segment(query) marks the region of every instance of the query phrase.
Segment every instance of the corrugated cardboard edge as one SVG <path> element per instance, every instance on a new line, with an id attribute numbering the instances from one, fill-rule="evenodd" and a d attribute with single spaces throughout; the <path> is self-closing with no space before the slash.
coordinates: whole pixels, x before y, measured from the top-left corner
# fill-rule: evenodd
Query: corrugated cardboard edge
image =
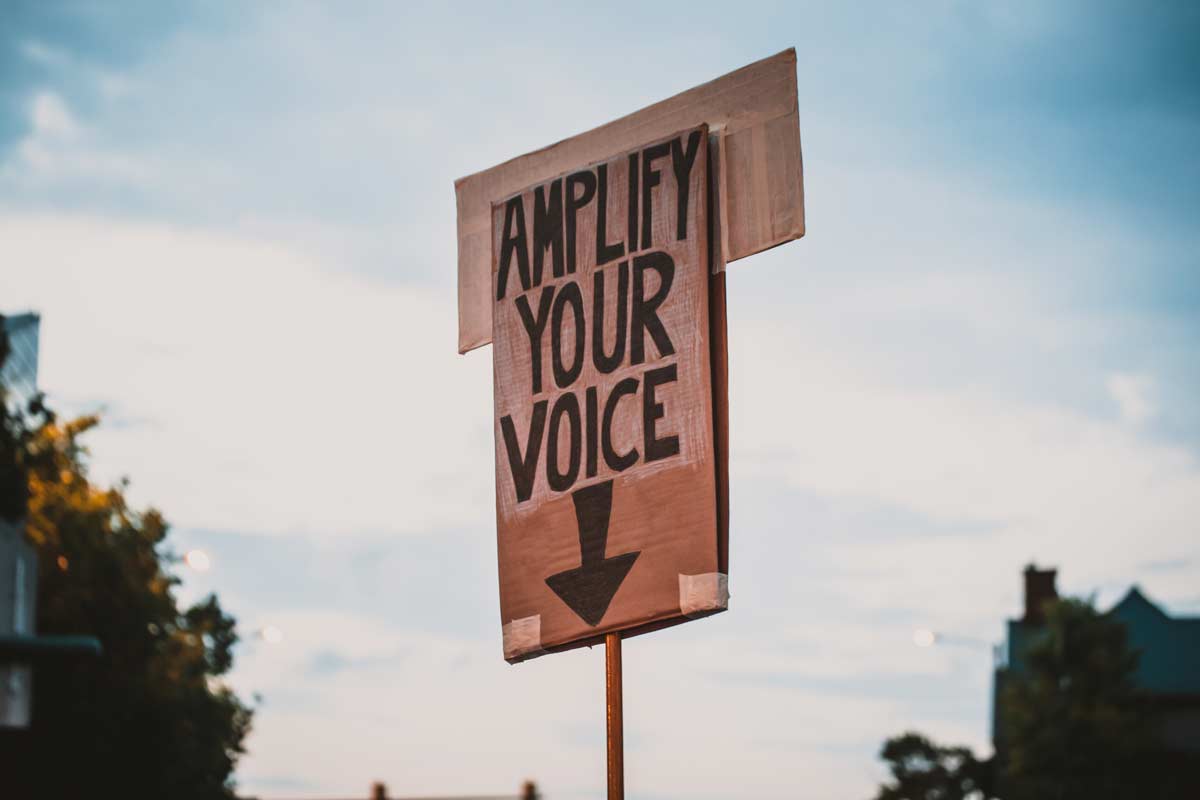
<path id="1" fill-rule="evenodd" d="M 708 153 L 708 200 L 710 274 L 714 276 L 724 272 L 728 258 L 727 223 L 724 218 L 725 206 L 721 201 L 724 181 L 722 150 L 724 146 L 723 135 L 723 127 L 710 127 Z"/>
<path id="2" fill-rule="evenodd" d="M 491 203 L 574 167 L 702 123 L 723 129 L 720 180 L 723 261 L 734 261 L 804 235 L 804 202 L 794 49 L 788 49 L 602 126 L 456 181 L 458 260 L 458 352 L 462 353 L 491 342 Z"/>
<path id="3" fill-rule="evenodd" d="M 700 618 L 724 612 L 725 608 L 716 608 L 707 612 L 700 612 L 691 617 L 680 614 L 629 627 L 609 626 L 598 626 L 594 636 L 558 645 L 545 646 L 540 650 L 531 651 L 526 654 L 505 659 L 508 663 L 513 664 L 548 654 L 564 652 L 584 647 L 591 647 L 605 644 L 605 635 L 609 632 L 619 631 L 622 639 L 628 639 L 668 628 Z"/>

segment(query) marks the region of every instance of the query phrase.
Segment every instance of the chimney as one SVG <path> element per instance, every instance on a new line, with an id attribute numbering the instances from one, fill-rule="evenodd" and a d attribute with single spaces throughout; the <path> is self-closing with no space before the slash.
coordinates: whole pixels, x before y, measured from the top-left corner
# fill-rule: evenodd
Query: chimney
<path id="1" fill-rule="evenodd" d="M 388 800 L 386 785 L 382 782 L 376 782 L 371 785 L 371 791 L 370 800 Z"/>
<path id="2" fill-rule="evenodd" d="M 1048 569 L 1040 570 L 1033 564 L 1029 564 L 1024 571 L 1024 601 L 1025 607 L 1024 616 L 1021 621 L 1026 624 L 1041 625 L 1045 623 L 1044 605 L 1048 602 L 1058 599 L 1055 583 L 1056 577 L 1056 569 Z"/>

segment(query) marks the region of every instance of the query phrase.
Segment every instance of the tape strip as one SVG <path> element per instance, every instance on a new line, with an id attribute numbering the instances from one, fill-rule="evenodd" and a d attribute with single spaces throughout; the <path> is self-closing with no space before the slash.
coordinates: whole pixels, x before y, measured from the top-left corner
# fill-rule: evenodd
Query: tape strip
<path id="1" fill-rule="evenodd" d="M 728 576 L 724 573 L 708 573 L 696 575 L 679 574 L 679 586 L 680 608 L 683 615 L 688 617 L 699 616 L 726 609 L 729 601 Z"/>
<path id="2" fill-rule="evenodd" d="M 540 630 L 540 614 L 527 617 L 516 619 L 502 626 L 502 631 L 504 658 L 509 660 L 531 654 L 542 652 Z"/>

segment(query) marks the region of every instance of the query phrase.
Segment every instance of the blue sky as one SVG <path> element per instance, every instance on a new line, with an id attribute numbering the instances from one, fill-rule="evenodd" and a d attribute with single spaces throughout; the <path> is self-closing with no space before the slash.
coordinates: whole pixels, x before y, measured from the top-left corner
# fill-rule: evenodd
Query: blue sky
<path id="1" fill-rule="evenodd" d="M 875 755 L 884 737 L 911 728 L 987 750 L 991 659 L 986 649 L 913 647 L 917 626 L 995 641 L 1020 605 L 1019 570 L 1031 560 L 1060 567 L 1060 589 L 1112 602 L 1133 582 L 1175 613 L 1200 614 L 1200 404 L 1200 246 L 1200 13 L 1191 4 L 1075 3 L 785 4 L 411 8 L 396 4 L 15 4 L 0 12 L 0 308 L 43 312 L 42 382 L 59 407 L 107 413 L 92 443 L 97 477 L 131 476 L 134 498 L 161 507 L 175 524 L 176 547 L 208 549 L 213 570 L 185 576 L 188 597 L 215 589 L 248 631 L 274 624 L 286 634 L 276 646 L 249 637 L 231 681 L 264 697 L 239 782 L 264 797 L 355 793 L 381 778 L 397 793 L 501 793 L 534 776 L 551 798 L 602 797 L 602 653 L 583 650 L 510 667 L 501 660 L 495 568 L 489 350 L 455 355 L 453 179 L 588 128 L 789 46 L 796 47 L 809 235 L 730 267 L 732 536 L 730 613 L 627 643 L 628 785 L 644 798 L 866 797 L 881 775 Z M 415 373 L 441 390 L 417 391 Z"/>

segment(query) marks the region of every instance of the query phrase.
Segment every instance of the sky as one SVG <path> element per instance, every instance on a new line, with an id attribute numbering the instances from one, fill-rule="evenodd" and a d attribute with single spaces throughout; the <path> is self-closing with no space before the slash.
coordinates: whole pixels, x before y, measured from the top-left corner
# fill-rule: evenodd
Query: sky
<path id="1" fill-rule="evenodd" d="M 96 480 L 130 479 L 133 501 L 165 511 L 176 552 L 204 548 L 212 569 L 180 572 L 185 601 L 215 590 L 245 635 L 230 684 L 259 703 L 238 786 L 267 798 L 358 795 L 379 779 L 396 795 L 506 793 L 532 777 L 549 799 L 603 797 L 603 649 L 579 650 L 509 666 L 502 659 L 496 573 L 490 348 L 456 355 L 454 179 L 605 122 L 787 47 L 796 47 L 807 227 L 804 239 L 730 265 L 731 597 L 729 612 L 625 643 L 626 776 L 631 797 L 867 798 L 884 774 L 877 755 L 884 738 L 910 729 L 989 752 L 991 646 L 1021 609 L 1021 570 L 1030 563 L 1059 568 L 1059 590 L 1110 606 L 1134 583 L 1172 614 L 1200 615 L 1200 147 L 1200 8 L 1187 3 L 659 4 L 618 4 L 50 3 L 8 1 L 0 12 L 0 310 L 42 313 L 40 381 L 56 408 L 104 415 L 90 442 Z M 918 627 L 957 636 L 961 644 L 914 647 Z M 254 634 L 270 625 L 284 634 L 273 644 Z"/>

